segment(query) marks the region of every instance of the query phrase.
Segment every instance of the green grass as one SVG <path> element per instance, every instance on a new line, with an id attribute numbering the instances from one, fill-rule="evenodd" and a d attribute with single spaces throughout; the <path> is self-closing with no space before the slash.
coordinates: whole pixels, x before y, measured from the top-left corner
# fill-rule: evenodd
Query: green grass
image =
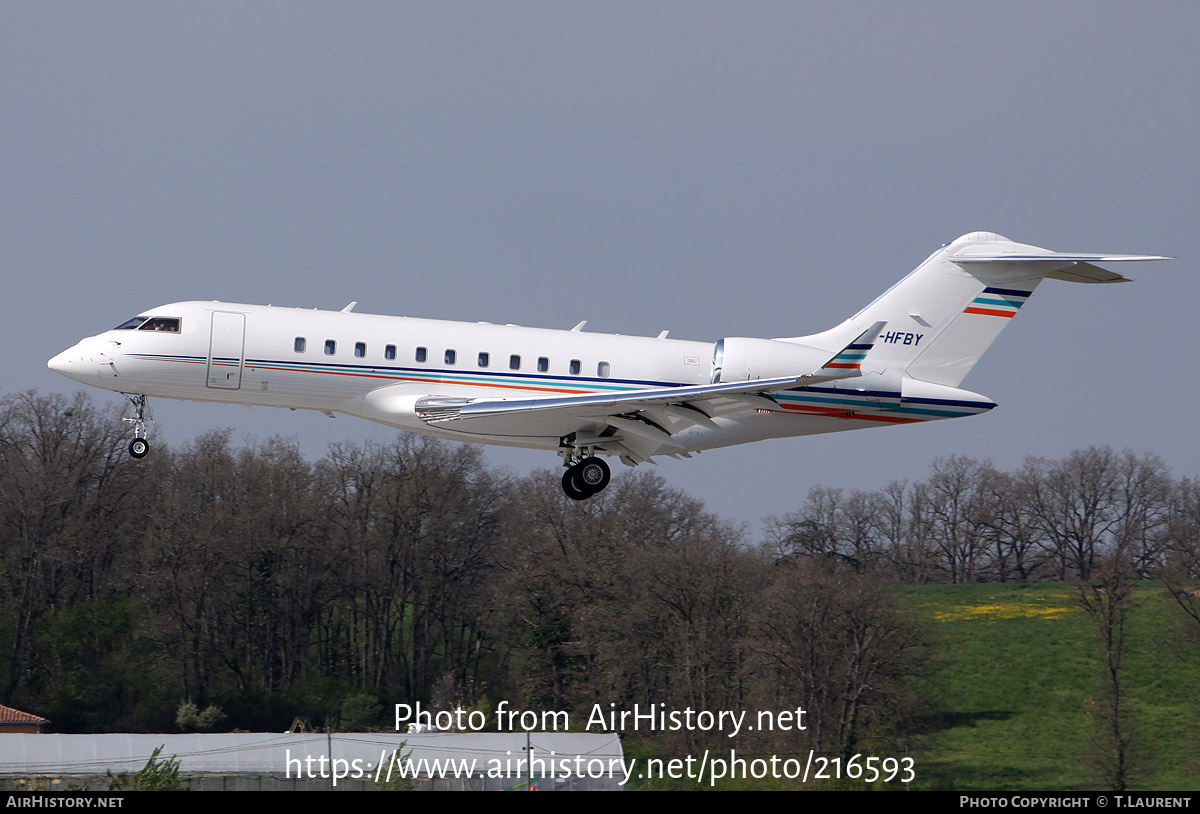
<path id="1" fill-rule="evenodd" d="M 943 708 L 918 764 L 918 788 L 950 790 L 1074 790 L 1103 788 L 1085 766 L 1092 730 L 1086 710 L 1087 698 L 1102 694 L 1097 640 L 1091 620 L 1075 601 L 1075 587 L 1061 584 L 995 585 L 922 586 L 905 589 L 905 604 L 928 621 L 930 632 L 942 644 L 942 663 L 935 672 L 936 694 Z M 1200 738 L 1200 659 L 1182 660 L 1169 632 L 1170 600 L 1158 582 L 1139 584 L 1134 595 L 1137 606 L 1130 618 L 1124 666 L 1129 703 L 1138 731 L 1143 771 L 1133 787 L 1146 790 L 1200 790 Z"/>

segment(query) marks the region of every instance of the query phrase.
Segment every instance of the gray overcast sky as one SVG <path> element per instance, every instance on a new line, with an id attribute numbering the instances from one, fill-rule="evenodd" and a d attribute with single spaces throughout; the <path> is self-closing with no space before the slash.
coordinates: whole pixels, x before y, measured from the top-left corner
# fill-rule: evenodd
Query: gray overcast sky
<path id="1" fill-rule="evenodd" d="M 1169 254 L 1181 260 L 1123 268 L 1139 282 L 1115 286 L 1044 285 L 963 384 L 1001 404 L 985 417 L 748 445 L 659 466 L 664 477 L 730 519 L 749 521 L 797 508 L 812 484 L 874 489 L 896 478 L 922 478 L 934 456 L 962 453 L 1014 468 L 1029 454 L 1056 456 L 1093 443 L 1159 453 L 1180 476 L 1200 474 L 1195 355 L 1180 348 L 1200 289 L 1191 245 L 1197 231 L 1200 5 L 1191 2 L 823 3 L 5 3 L 0 20 L 0 256 L 5 278 L 3 391 L 73 392 L 77 386 L 44 368 L 51 354 L 159 303 L 209 298 L 338 309 L 353 299 L 362 311 L 566 328 L 586 317 L 589 330 L 710 340 L 726 336 L 787 336 L 823 330 L 857 310 L 941 244 L 980 228 L 1053 249 Z M 177 444 L 211 428 L 233 427 L 237 438 L 294 435 L 315 458 L 335 439 L 390 439 L 392 430 L 353 418 L 159 401 L 151 437 Z M 521 473 L 558 462 L 545 452 L 491 450 L 488 460 Z"/>

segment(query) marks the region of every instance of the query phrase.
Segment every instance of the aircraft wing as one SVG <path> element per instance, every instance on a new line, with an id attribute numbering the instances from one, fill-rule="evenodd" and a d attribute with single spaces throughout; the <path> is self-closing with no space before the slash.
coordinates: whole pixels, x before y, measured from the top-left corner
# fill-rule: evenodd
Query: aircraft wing
<path id="1" fill-rule="evenodd" d="M 656 454 L 688 454 L 672 436 L 694 425 L 719 430 L 716 418 L 778 407 L 770 392 L 805 385 L 861 376 L 861 362 L 886 323 L 878 321 L 817 369 L 803 375 L 689 386 L 665 387 L 607 393 L 524 399 L 480 399 L 432 396 L 417 400 L 414 408 L 418 417 L 427 424 L 461 433 L 494 436 L 570 436 L 575 447 L 592 446 L 635 462 L 644 461 Z"/>

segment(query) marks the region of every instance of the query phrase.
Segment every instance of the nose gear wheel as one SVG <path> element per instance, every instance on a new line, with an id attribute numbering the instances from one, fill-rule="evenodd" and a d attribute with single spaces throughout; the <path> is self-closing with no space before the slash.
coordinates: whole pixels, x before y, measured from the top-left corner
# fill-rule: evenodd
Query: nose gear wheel
<path id="1" fill-rule="evenodd" d="M 129 446 L 129 452 L 132 457 L 138 459 L 145 457 L 149 451 L 150 447 L 145 426 L 146 420 L 154 420 L 148 414 L 148 398 L 144 395 L 124 394 L 134 407 L 135 415 L 131 417 L 123 417 L 122 420 L 134 424 L 134 437 Z"/>

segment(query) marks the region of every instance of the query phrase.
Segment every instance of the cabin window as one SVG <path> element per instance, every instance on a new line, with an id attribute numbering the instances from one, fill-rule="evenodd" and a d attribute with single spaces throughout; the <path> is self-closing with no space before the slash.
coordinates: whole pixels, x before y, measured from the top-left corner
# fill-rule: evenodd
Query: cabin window
<path id="1" fill-rule="evenodd" d="M 610 364 L 606 361 L 600 361 L 597 366 L 597 375 L 602 378 L 607 378 L 610 374 Z"/>
<path id="2" fill-rule="evenodd" d="M 450 365 L 454 365 L 456 362 L 456 350 L 452 349 L 446 349 L 444 356 L 444 360 L 445 364 Z"/>
<path id="3" fill-rule="evenodd" d="M 427 349 L 424 347 L 417 347 L 415 355 L 415 361 L 422 363 L 426 362 L 427 358 Z"/>
<path id="4" fill-rule="evenodd" d="M 306 349 L 306 337 L 296 337 L 294 341 L 294 351 L 297 353 L 304 353 Z"/>
<path id="5" fill-rule="evenodd" d="M 363 342 L 356 342 L 354 352 L 355 357 L 360 358 L 364 358 L 366 354 L 366 344 Z"/>
<path id="6" fill-rule="evenodd" d="M 540 372 L 547 372 L 549 368 L 549 361 L 548 357 L 539 357 L 537 363 L 537 370 Z"/>
<path id="7" fill-rule="evenodd" d="M 395 360 L 397 353 L 395 345 L 386 345 L 384 355 L 386 360 Z"/>
<path id="8" fill-rule="evenodd" d="M 579 375 L 581 371 L 581 361 L 577 359 L 573 359 L 570 361 L 569 370 L 571 375 Z"/>
<path id="9" fill-rule="evenodd" d="M 509 368 L 512 370 L 519 370 L 521 363 L 521 356 L 516 354 L 510 355 L 509 364 Z"/>
<path id="10" fill-rule="evenodd" d="M 490 358 L 490 354 L 487 352 L 480 352 L 478 355 L 478 366 L 484 368 L 489 367 Z"/>
<path id="11" fill-rule="evenodd" d="M 325 355 L 334 355 L 336 351 L 336 341 L 331 339 L 327 339 L 324 343 L 324 351 Z"/>

